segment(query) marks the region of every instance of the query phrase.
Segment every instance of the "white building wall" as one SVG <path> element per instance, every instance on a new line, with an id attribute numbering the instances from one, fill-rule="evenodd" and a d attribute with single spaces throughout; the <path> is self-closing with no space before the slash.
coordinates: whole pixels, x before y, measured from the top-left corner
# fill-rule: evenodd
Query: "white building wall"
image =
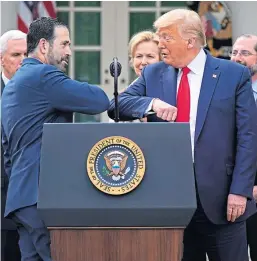
<path id="1" fill-rule="evenodd" d="M 231 2 L 226 2 L 230 9 L 232 13 L 232 29 L 233 41 L 240 35 L 244 33 L 248 33 L 257 34 L 257 17 L 256 13 L 257 7 L 257 1 L 240 1 L 238 2 L 235 1 Z M 17 17 L 16 15 L 18 7 L 18 1 L 8 2 L 1 2 L 1 34 L 9 30 L 17 28 Z"/>
<path id="2" fill-rule="evenodd" d="M 18 1 L 8 1 L 10 2 L 1 1 L 0 6 L 1 4 L 1 16 L 0 14 L 1 20 L 1 35 L 7 31 L 10 30 L 17 29 L 17 15 Z"/>
<path id="3" fill-rule="evenodd" d="M 243 34 L 248 33 L 257 35 L 257 1 L 241 1 L 237 2 L 233 1 L 234 2 L 226 2 L 230 9 L 232 14 L 232 36 L 233 42 L 239 36 Z"/>

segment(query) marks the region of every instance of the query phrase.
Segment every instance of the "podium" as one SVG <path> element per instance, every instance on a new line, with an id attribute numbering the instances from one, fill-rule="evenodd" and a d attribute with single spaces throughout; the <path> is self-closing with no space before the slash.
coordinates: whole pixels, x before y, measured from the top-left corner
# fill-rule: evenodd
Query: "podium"
<path id="1" fill-rule="evenodd" d="M 43 220 L 50 231 L 52 259 L 56 261 L 180 261 L 183 247 L 182 241 L 184 229 L 192 217 L 196 207 L 195 185 L 192 158 L 189 124 L 183 123 L 79 123 L 75 124 L 44 124 L 41 157 L 38 208 Z M 114 164 L 112 170 L 109 165 L 108 177 L 111 181 L 102 181 L 103 175 L 101 171 L 106 169 L 104 164 L 108 164 L 108 155 L 119 154 L 119 149 L 125 153 L 127 149 L 123 138 L 135 143 L 132 148 L 134 156 L 129 152 L 125 163 Z M 141 166 L 144 173 L 136 186 L 132 178 L 136 179 L 135 173 Z M 96 163 L 96 169 L 99 173 L 98 182 L 94 184 L 96 177 L 87 165 Z M 124 194 L 110 194 L 113 187 L 116 191 L 121 191 L 115 187 L 117 182 L 121 182 Z M 141 149 L 144 159 L 140 158 L 135 146 Z M 128 194 L 126 189 L 134 187 Z M 108 143 L 107 139 L 111 139 L 114 143 Z M 116 169 L 115 164 L 121 169 Z M 122 143 L 117 145 L 116 141 Z"/>

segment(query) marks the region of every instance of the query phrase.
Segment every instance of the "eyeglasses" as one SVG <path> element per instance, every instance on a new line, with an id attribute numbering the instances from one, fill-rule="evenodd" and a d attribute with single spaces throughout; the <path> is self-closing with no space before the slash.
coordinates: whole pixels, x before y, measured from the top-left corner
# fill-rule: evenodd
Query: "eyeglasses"
<path id="1" fill-rule="evenodd" d="M 234 51 L 230 52 L 230 57 L 235 56 L 237 56 L 239 54 L 241 56 L 246 57 L 254 55 L 257 55 L 255 54 L 254 54 L 247 50 L 242 50 L 240 51 L 236 50 L 232 50 Z"/>
<path id="2" fill-rule="evenodd" d="M 174 39 L 174 37 L 169 35 L 164 34 L 162 35 L 157 35 L 158 40 L 160 41 L 161 40 L 165 40 L 163 41 L 168 42 L 173 39 Z"/>

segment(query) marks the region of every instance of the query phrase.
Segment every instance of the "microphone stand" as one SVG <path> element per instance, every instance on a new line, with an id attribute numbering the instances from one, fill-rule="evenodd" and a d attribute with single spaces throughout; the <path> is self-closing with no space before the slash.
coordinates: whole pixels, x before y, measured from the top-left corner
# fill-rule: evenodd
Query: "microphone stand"
<path id="1" fill-rule="evenodd" d="M 115 116 L 114 120 L 115 122 L 119 122 L 119 115 L 118 98 L 118 78 L 121 72 L 121 67 L 122 69 L 120 62 L 119 64 L 117 57 L 113 58 L 113 62 L 110 65 L 110 72 L 111 74 L 114 78 L 114 93 L 115 111 Z"/>
<path id="2" fill-rule="evenodd" d="M 118 77 L 117 62 L 117 58 L 114 58 L 114 91 L 115 107 L 115 122 L 119 122 L 119 115 L 118 98 Z"/>

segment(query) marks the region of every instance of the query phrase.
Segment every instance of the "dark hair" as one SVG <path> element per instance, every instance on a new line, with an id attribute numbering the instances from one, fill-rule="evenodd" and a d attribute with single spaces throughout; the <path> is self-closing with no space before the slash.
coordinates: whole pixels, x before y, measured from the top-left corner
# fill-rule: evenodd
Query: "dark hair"
<path id="1" fill-rule="evenodd" d="M 37 19 L 30 24 L 29 29 L 27 36 L 27 50 L 28 54 L 32 53 L 36 48 L 38 45 L 39 41 L 43 38 L 47 40 L 48 42 L 52 43 L 55 37 L 54 32 L 56 27 L 67 27 L 66 25 L 60 22 L 56 19 L 48 17 L 42 17 Z"/>

